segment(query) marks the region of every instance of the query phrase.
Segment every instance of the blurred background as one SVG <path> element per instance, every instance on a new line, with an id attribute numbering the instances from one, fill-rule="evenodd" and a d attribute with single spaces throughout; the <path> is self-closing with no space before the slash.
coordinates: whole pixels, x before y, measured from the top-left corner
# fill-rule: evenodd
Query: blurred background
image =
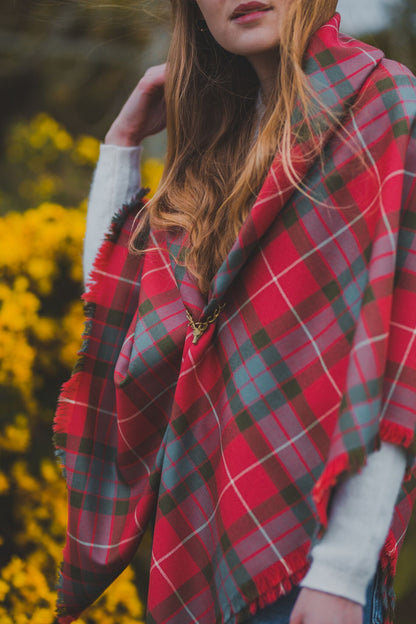
<path id="1" fill-rule="evenodd" d="M 51 425 L 60 385 L 68 378 L 75 359 L 83 324 L 80 296 L 82 289 L 81 253 L 87 196 L 101 141 L 123 103 L 147 67 L 164 61 L 169 38 L 169 26 L 166 0 L 119 0 L 115 3 L 92 0 L 3 0 L 0 27 L 0 468 L 0 624 L 53 624 L 56 570 L 61 555 L 66 521 L 65 487 L 53 455 Z M 386 54 L 416 69 L 416 0 L 339 0 L 343 29 L 385 50 Z M 142 550 L 131 566 L 80 622 L 87 624 L 132 624 L 142 621 L 149 540 L 146 536 Z M 397 624 L 414 624 L 416 609 L 416 520 L 408 534 L 399 565 L 396 589 L 398 596 Z M 143 168 L 144 183 L 154 190 L 162 173 L 165 135 L 146 140 Z"/>

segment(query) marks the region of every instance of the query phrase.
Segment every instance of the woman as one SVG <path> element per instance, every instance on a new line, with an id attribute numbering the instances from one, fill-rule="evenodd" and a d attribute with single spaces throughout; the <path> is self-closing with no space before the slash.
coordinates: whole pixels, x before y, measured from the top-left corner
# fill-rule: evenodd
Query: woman
<path id="1" fill-rule="evenodd" d="M 71 623 L 129 563 L 152 516 L 154 524 L 147 621 L 158 624 L 232 622 L 291 624 L 364 624 L 391 621 L 393 603 L 391 587 L 395 564 L 414 500 L 413 448 L 416 425 L 415 395 L 416 213 L 415 79 L 408 71 L 371 47 L 339 34 L 336 0 L 271 0 L 241 3 L 237 0 L 173 0 L 173 36 L 167 65 L 148 70 L 106 136 L 91 192 L 84 260 L 87 275 L 113 208 L 126 203 L 97 255 L 85 295 L 87 323 L 81 358 L 62 394 L 56 420 L 56 443 L 65 467 L 69 493 L 69 522 L 58 604 L 60 623 Z M 168 150 L 164 175 L 156 196 L 146 204 L 139 189 L 138 163 L 141 139 L 164 128 L 166 107 Z"/>

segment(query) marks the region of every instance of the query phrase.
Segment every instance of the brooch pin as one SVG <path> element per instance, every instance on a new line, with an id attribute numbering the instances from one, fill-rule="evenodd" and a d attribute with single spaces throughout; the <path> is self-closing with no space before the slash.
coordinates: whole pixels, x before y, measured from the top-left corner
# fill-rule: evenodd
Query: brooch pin
<path id="1" fill-rule="evenodd" d="M 188 323 L 192 329 L 193 333 L 193 339 L 192 343 L 197 344 L 199 340 L 209 327 L 209 325 L 215 323 L 224 307 L 225 307 L 225 304 L 220 304 L 222 305 L 217 306 L 213 313 L 204 320 L 196 322 L 193 320 L 192 316 L 188 310 L 186 310 L 186 314 L 188 321 Z"/>

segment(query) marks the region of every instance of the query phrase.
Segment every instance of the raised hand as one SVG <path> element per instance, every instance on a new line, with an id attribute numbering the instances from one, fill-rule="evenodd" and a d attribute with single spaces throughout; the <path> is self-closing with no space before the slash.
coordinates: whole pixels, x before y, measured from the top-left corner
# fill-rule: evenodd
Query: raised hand
<path id="1" fill-rule="evenodd" d="M 158 133 L 166 127 L 166 112 L 164 92 L 166 69 L 166 63 L 148 69 L 131 94 L 107 133 L 104 142 L 108 144 L 123 146 L 135 146 L 140 144 L 145 137 Z"/>

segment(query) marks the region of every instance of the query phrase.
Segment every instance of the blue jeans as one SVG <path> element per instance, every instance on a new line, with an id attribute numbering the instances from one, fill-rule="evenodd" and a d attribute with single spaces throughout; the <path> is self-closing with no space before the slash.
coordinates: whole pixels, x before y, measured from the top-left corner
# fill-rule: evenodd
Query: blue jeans
<path id="1" fill-rule="evenodd" d="M 290 616 L 295 602 L 301 589 L 297 587 L 274 603 L 262 609 L 249 619 L 245 624 L 289 624 Z M 368 587 L 366 597 L 366 603 L 364 610 L 363 624 L 383 624 L 383 614 L 379 573 L 378 572 Z"/>

